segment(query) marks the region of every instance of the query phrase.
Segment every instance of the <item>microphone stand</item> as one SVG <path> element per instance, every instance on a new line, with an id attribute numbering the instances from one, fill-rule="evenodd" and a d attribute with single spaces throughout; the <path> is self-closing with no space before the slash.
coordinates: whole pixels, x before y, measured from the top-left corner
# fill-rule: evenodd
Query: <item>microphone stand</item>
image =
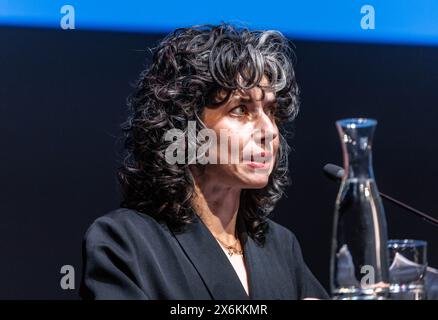
<path id="1" fill-rule="evenodd" d="M 385 199 L 395 204 L 400 207 L 401 207 L 423 219 L 428 222 L 438 227 L 438 219 L 432 217 L 425 213 L 406 204 L 392 197 L 381 192 L 379 192 L 380 196 Z M 344 170 L 343 168 L 333 164 L 326 164 L 323 169 L 326 176 L 332 180 L 339 182 L 342 178 L 344 174 Z"/>

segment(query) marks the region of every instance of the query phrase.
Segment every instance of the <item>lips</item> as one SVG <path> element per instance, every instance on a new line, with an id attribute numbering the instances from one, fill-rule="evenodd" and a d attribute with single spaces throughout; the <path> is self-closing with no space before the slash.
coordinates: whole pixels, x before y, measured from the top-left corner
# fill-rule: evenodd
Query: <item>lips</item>
<path id="1" fill-rule="evenodd" d="M 268 164 L 267 163 L 253 162 L 249 162 L 247 165 L 252 168 L 263 168 L 267 167 Z"/>
<path id="2" fill-rule="evenodd" d="M 272 154 L 269 152 L 261 152 L 259 153 L 254 154 L 256 155 L 251 155 L 251 159 L 249 163 L 247 163 L 248 166 L 252 168 L 258 168 L 256 169 L 264 168 L 268 168 L 270 163 L 272 159 Z"/>

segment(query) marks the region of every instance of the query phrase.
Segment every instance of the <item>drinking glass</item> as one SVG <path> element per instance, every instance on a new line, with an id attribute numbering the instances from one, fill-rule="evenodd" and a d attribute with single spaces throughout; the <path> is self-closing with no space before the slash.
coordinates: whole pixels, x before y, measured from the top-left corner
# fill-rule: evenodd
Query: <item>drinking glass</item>
<path id="1" fill-rule="evenodd" d="M 424 284 L 424 280 L 427 268 L 427 242 L 425 241 L 409 239 L 388 240 L 389 271 L 390 283 L 390 289 L 389 298 L 396 300 L 421 300 L 426 299 L 426 293 Z"/>

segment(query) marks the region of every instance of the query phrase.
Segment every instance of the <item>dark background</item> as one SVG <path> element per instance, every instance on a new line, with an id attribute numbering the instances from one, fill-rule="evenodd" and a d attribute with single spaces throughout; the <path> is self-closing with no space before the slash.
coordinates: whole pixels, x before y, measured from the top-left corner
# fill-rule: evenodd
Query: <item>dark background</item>
<path id="1" fill-rule="evenodd" d="M 0 299 L 76 299 L 81 273 L 81 242 L 83 234 L 94 219 L 118 207 L 119 200 L 115 175 L 119 158 L 119 126 L 126 114 L 125 100 L 132 90 L 132 84 L 149 59 L 147 48 L 155 45 L 163 35 L 30 29 L 0 28 L 0 165 Z M 302 107 L 295 124 L 295 136 L 290 142 L 294 150 L 290 156 L 292 185 L 272 216 L 274 220 L 294 231 L 301 243 L 306 262 L 328 290 L 329 283 L 329 255 L 334 204 L 338 186 L 324 177 L 321 169 L 326 162 L 342 164 L 341 149 L 334 123 L 337 119 L 358 116 L 376 118 L 379 122 L 374 141 L 374 169 L 379 189 L 437 217 L 438 135 L 438 47 L 429 47 L 295 41 L 297 57 L 296 71 L 301 90 Z M 438 267 L 438 232 L 434 227 L 390 204 L 385 203 L 390 238 L 412 238 L 428 240 L 430 265 Z M 73 265 L 76 270 L 76 290 L 65 291 L 59 286 L 61 265 Z"/>

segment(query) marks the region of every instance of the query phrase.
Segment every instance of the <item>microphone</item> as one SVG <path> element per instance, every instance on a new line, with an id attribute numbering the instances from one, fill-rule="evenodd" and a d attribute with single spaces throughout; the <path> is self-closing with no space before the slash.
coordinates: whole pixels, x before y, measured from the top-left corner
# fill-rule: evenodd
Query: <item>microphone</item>
<path id="1" fill-rule="evenodd" d="M 419 217 L 428 222 L 438 227 L 438 220 L 421 211 L 410 206 L 400 201 L 381 192 L 379 192 L 380 196 L 385 199 L 403 208 Z M 343 168 L 334 164 L 326 164 L 323 168 L 324 174 L 331 180 L 339 182 L 343 177 L 345 173 Z"/>

